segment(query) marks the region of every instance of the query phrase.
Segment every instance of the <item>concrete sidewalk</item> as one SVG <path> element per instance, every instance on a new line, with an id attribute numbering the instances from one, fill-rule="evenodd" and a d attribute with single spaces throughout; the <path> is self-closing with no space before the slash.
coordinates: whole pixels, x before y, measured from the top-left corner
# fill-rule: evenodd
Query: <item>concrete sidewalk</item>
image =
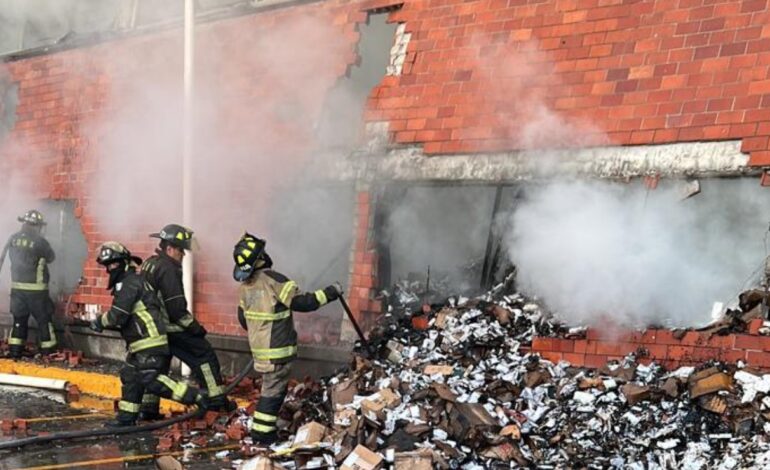
<path id="1" fill-rule="evenodd" d="M 0 359 L 0 373 L 4 373 L 46 378 L 64 380 L 77 387 L 82 394 L 80 400 L 71 403 L 71 407 L 112 411 L 114 401 L 120 399 L 121 393 L 121 385 L 119 377 L 114 375 L 83 370 L 71 369 L 25 361 L 15 361 L 7 359 Z M 186 411 L 186 407 L 173 401 L 161 399 L 161 411 L 165 413 Z M 238 405 L 244 407 L 250 403 L 244 399 L 236 399 Z"/>

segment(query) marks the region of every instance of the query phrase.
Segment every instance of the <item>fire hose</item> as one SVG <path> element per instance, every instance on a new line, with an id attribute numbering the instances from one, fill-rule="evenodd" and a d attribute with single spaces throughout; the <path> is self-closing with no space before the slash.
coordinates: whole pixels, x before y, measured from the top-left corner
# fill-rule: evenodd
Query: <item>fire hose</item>
<path id="1" fill-rule="evenodd" d="M 164 420 L 140 425 L 130 426 L 119 428 L 107 428 L 87 430 L 62 432 L 43 435 L 34 436 L 6 442 L 0 442 L 0 450 L 15 449 L 30 445 L 47 443 L 57 441 L 92 438 L 97 437 L 130 434 L 140 432 L 145 432 L 157 430 L 165 427 L 203 415 L 206 409 L 198 408 L 187 413 Z M 253 360 L 252 358 L 246 366 L 224 390 L 224 395 L 228 394 L 246 377 L 253 367 Z"/>

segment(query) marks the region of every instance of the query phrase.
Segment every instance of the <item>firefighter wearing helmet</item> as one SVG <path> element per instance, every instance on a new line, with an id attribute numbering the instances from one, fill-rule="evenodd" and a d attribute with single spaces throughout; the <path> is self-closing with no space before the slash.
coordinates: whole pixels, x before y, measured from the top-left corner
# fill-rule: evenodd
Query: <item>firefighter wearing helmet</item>
<path id="1" fill-rule="evenodd" d="M 247 332 L 256 371 L 263 375 L 261 394 L 252 419 L 250 434 L 255 443 L 267 445 L 277 441 L 277 430 L 278 414 L 286 395 L 291 366 L 297 355 L 297 335 L 293 321 L 293 312 L 311 312 L 331 301 L 338 299 L 341 294 L 341 287 L 337 284 L 309 293 L 300 293 L 297 284 L 278 272 L 272 269 L 272 260 L 265 251 L 266 241 L 245 233 L 235 246 L 233 253 L 235 263 L 233 278 L 241 283 L 239 293 L 240 301 L 237 313 L 240 324 Z"/>
<path id="2" fill-rule="evenodd" d="M 207 391 L 208 403 L 211 409 L 231 411 L 236 406 L 223 395 L 224 384 L 220 370 L 220 364 L 212 346 L 206 338 L 206 330 L 189 312 L 183 284 L 182 263 L 186 250 L 192 249 L 193 231 L 178 224 L 169 224 L 157 233 L 150 234 L 150 237 L 160 239 L 159 246 L 155 253 L 142 264 L 142 272 L 146 281 L 156 294 L 159 300 L 164 324 L 166 328 L 171 356 L 177 357 L 190 368 L 199 386 Z M 142 402 L 140 419 L 151 420 L 164 418 L 159 412 L 160 397 L 146 392 Z"/>
<path id="3" fill-rule="evenodd" d="M 55 255 L 49 243 L 41 234 L 43 228 L 46 224 L 42 214 L 36 210 L 31 210 L 17 218 L 22 224 L 21 230 L 12 235 L 7 242 L 0 256 L 0 267 L 8 254 L 11 262 L 11 287 L 10 310 L 14 320 L 9 343 L 10 358 L 21 358 L 27 340 L 29 316 L 33 316 L 38 326 L 39 351 L 43 354 L 51 354 L 58 344 L 52 321 L 54 305 L 50 297 L 48 288 L 49 276 L 48 264 L 54 260 Z"/>
<path id="4" fill-rule="evenodd" d="M 130 426 L 136 423 L 145 391 L 161 397 L 174 400 L 187 405 L 196 404 L 205 408 L 206 402 L 196 389 L 175 381 L 168 376 L 167 372 L 171 358 L 169 351 L 168 340 L 157 297 L 136 270 L 143 260 L 133 255 L 119 242 L 107 242 L 100 247 L 96 261 L 105 268 L 109 276 L 108 289 L 112 291 L 113 302 L 109 311 L 92 321 L 90 327 L 98 333 L 107 328 L 119 330 L 126 343 L 128 353 L 126 364 L 120 373 L 122 396 L 118 406 L 117 419 L 105 425 L 115 427 Z"/>

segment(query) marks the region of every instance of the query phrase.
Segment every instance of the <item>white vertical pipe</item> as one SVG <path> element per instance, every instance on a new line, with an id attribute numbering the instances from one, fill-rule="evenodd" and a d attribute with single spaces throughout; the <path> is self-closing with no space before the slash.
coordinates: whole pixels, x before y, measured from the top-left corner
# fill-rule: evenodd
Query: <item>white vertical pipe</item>
<path id="1" fill-rule="evenodd" d="M 193 150 L 194 116 L 194 61 L 195 43 L 194 39 L 195 25 L 195 0 L 185 0 L 184 23 L 184 56 L 183 75 L 184 87 L 183 132 L 182 173 L 182 202 L 183 224 L 187 227 L 192 226 L 192 170 Z M 188 308 L 193 315 L 194 288 L 193 277 L 193 255 L 191 250 L 185 257 L 183 263 L 183 282 Z M 189 368 L 183 364 L 181 373 L 185 376 L 189 376 L 190 372 Z"/>

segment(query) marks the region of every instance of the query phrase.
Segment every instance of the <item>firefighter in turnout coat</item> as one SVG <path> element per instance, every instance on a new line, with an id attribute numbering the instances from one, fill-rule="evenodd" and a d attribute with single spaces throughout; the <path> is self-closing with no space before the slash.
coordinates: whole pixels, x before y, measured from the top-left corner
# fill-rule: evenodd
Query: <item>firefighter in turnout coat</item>
<path id="1" fill-rule="evenodd" d="M 235 245 L 233 254 L 235 265 L 233 275 L 235 280 L 241 283 L 239 293 L 240 301 L 237 313 L 240 324 L 247 332 L 256 372 L 261 373 L 263 379 L 260 398 L 252 418 L 250 433 L 255 443 L 266 445 L 276 442 L 278 414 L 286 395 L 291 366 L 297 355 L 297 335 L 293 321 L 293 311 L 308 312 L 316 310 L 327 303 L 338 299 L 342 289 L 336 284 L 311 293 L 300 293 L 297 284 L 272 268 L 272 261 L 265 251 L 265 241 L 247 233 Z"/>
<path id="2" fill-rule="evenodd" d="M 186 251 L 192 248 L 193 232 L 188 228 L 175 224 L 168 224 L 160 232 L 151 234 L 150 237 L 161 239 L 156 254 L 147 259 L 142 265 L 142 272 L 146 281 L 155 292 L 159 300 L 168 337 L 171 355 L 177 357 L 189 367 L 201 388 L 206 390 L 210 409 L 233 411 L 236 406 L 223 395 L 224 388 L 218 359 L 212 346 L 205 337 L 208 332 L 190 313 L 185 295 L 182 274 L 182 262 Z M 146 392 L 142 402 L 140 419 L 151 420 L 164 418 L 159 412 L 159 397 Z"/>
<path id="3" fill-rule="evenodd" d="M 205 407 L 205 400 L 196 389 L 175 381 L 165 374 L 171 359 L 166 332 L 157 298 L 137 270 L 142 260 L 132 255 L 121 243 L 107 241 L 99 250 L 96 262 L 105 267 L 109 276 L 108 289 L 112 289 L 113 301 L 110 310 L 91 322 L 91 329 L 97 332 L 110 328 L 119 330 L 126 343 L 128 354 L 125 367 L 120 372 L 122 395 L 115 421 L 108 422 L 107 426 L 117 427 L 135 425 L 139 412 L 144 391 L 188 405 L 195 404 Z"/>
<path id="4" fill-rule="evenodd" d="M 55 258 L 54 252 L 48 242 L 41 234 L 42 228 L 46 224 L 41 213 L 35 210 L 31 210 L 17 219 L 23 223 L 21 230 L 10 237 L 6 244 L 0 257 L 0 267 L 8 254 L 11 262 L 11 290 L 10 309 L 14 321 L 9 342 L 10 357 L 15 358 L 21 357 L 27 339 L 29 316 L 34 317 L 38 327 L 38 336 L 41 354 L 50 354 L 58 344 L 52 321 L 54 305 L 50 297 L 48 288 L 49 276 L 48 266 Z"/>

